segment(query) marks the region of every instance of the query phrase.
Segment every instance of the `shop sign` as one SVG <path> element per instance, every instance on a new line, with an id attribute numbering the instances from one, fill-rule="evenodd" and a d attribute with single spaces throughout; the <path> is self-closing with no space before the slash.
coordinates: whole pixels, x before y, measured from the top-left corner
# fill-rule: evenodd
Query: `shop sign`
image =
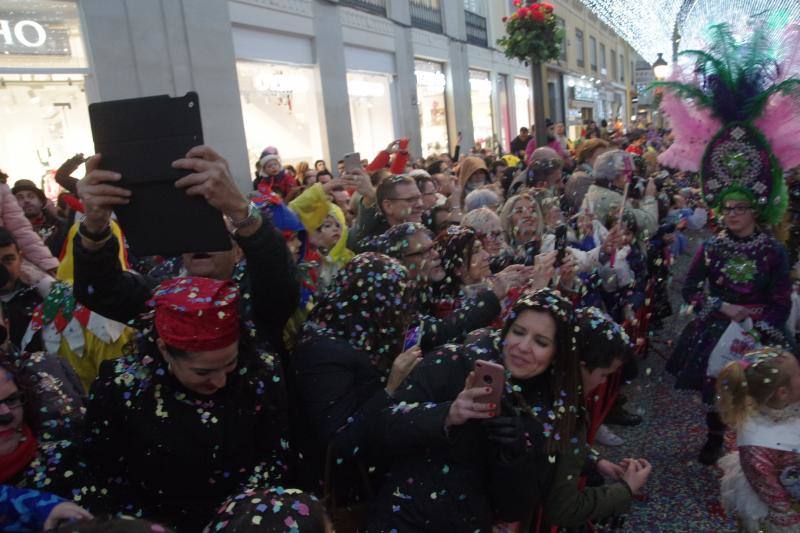
<path id="1" fill-rule="evenodd" d="M 66 29 L 52 27 L 46 23 L 29 18 L 12 17 L 0 12 L 0 54 L 9 55 L 70 55 L 69 36 Z"/>
<path id="2" fill-rule="evenodd" d="M 418 85 L 433 89 L 444 90 L 446 85 L 446 79 L 444 74 L 440 71 L 433 72 L 424 70 L 415 70 L 415 75 Z"/>
<path id="3" fill-rule="evenodd" d="M 599 92 L 596 88 L 577 85 L 573 88 L 574 94 L 574 99 L 577 100 L 593 102 L 599 99 Z"/>

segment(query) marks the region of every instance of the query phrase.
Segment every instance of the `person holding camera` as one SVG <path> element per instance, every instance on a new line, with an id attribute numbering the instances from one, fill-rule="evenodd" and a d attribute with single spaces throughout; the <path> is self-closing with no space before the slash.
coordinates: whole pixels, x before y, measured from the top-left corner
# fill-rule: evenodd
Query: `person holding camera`
<path id="1" fill-rule="evenodd" d="M 284 353 L 282 335 L 285 323 L 298 306 L 299 284 L 295 263 L 282 236 L 270 221 L 262 218 L 257 208 L 248 202 L 233 180 L 227 162 L 210 146 L 198 146 L 191 149 L 185 157 L 174 162 L 172 167 L 193 171 L 176 182 L 175 186 L 185 190 L 187 195 L 204 197 L 209 204 L 220 211 L 236 229 L 232 234 L 233 247 L 227 251 L 194 253 L 188 250 L 182 257 L 185 275 L 225 280 L 236 277 L 241 291 L 249 296 L 243 298 L 243 319 L 247 322 L 253 321 L 258 336 L 269 342 L 272 348 L 280 353 Z M 74 290 L 78 301 L 102 315 L 124 323 L 136 318 L 144 311 L 156 283 L 132 272 L 123 272 L 117 259 L 120 242 L 111 234 L 110 223 L 113 207 L 128 204 L 131 194 L 129 190 L 115 185 L 122 177 L 117 173 L 99 169 L 101 154 L 96 154 L 87 161 L 87 175 L 78 183 L 78 192 L 87 212 L 74 242 L 75 274 Z M 242 258 L 246 260 L 245 274 L 237 273 L 237 264 Z"/>
<path id="2" fill-rule="evenodd" d="M 594 165 L 594 184 L 590 186 L 583 201 L 581 209 L 593 213 L 598 220 L 605 221 L 610 217 L 617 217 L 624 202 L 624 211 L 632 213 L 634 217 L 640 233 L 639 237 L 645 240 L 655 233 L 658 227 L 659 216 L 658 207 L 656 200 L 657 190 L 654 180 L 650 179 L 645 189 L 643 198 L 637 207 L 628 194 L 626 198 L 626 189 L 633 177 L 635 166 L 632 155 L 619 150 L 612 150 L 599 155 Z"/>

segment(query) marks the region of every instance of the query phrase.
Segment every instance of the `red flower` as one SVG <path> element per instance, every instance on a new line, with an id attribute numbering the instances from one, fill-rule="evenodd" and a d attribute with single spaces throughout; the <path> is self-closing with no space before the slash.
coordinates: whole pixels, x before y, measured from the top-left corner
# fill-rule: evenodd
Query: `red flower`
<path id="1" fill-rule="evenodd" d="M 521 3 L 521 0 L 514 0 L 513 4 L 515 7 L 519 7 Z"/>
<path id="2" fill-rule="evenodd" d="M 544 11 L 548 13 L 552 13 L 554 9 L 553 5 L 548 3 L 542 3 L 541 6 Z"/>
<path id="3" fill-rule="evenodd" d="M 508 17 L 504 16 L 502 18 L 502 22 L 506 22 L 508 19 Z"/>
<path id="4" fill-rule="evenodd" d="M 535 21 L 539 22 L 543 22 L 545 19 L 545 14 L 541 11 L 536 10 L 538 11 L 531 11 L 530 18 Z"/>
<path id="5" fill-rule="evenodd" d="M 528 17 L 530 10 L 528 7 L 520 7 L 517 13 L 519 17 L 524 18 Z"/>

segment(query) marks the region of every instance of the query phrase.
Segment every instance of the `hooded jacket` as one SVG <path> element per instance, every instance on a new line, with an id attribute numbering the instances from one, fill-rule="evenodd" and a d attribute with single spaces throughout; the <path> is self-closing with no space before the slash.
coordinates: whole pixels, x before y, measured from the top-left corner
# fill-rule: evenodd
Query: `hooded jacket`
<path id="1" fill-rule="evenodd" d="M 459 183 L 461 187 L 461 201 L 463 206 L 465 198 L 469 191 L 466 190 L 466 185 L 471 177 L 474 173 L 481 170 L 485 171 L 488 179 L 489 171 L 483 159 L 475 156 L 468 156 L 459 165 L 458 175 Z"/>

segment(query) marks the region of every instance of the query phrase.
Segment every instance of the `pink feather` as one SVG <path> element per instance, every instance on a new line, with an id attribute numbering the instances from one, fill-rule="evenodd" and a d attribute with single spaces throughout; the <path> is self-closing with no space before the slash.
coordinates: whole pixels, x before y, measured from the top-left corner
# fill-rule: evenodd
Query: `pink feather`
<path id="1" fill-rule="evenodd" d="M 781 43 L 779 48 L 781 51 L 782 57 L 778 67 L 780 75 L 776 81 L 778 83 L 792 77 L 800 76 L 800 23 L 795 22 L 787 26 L 781 38 Z"/>
<path id="2" fill-rule="evenodd" d="M 691 172 L 698 172 L 707 145 L 722 126 L 720 121 L 712 116 L 710 111 L 678 97 L 667 89 L 664 93 L 660 108 L 664 114 L 668 115 L 675 141 L 669 148 L 658 157 L 658 161 L 665 166 Z"/>
<path id="3" fill-rule="evenodd" d="M 798 97 L 779 94 L 771 96 L 767 105 L 759 118 L 755 121 L 755 125 L 761 130 L 769 142 L 774 154 L 785 171 L 800 166 L 800 147 L 797 142 L 800 137 L 800 102 Z"/>

